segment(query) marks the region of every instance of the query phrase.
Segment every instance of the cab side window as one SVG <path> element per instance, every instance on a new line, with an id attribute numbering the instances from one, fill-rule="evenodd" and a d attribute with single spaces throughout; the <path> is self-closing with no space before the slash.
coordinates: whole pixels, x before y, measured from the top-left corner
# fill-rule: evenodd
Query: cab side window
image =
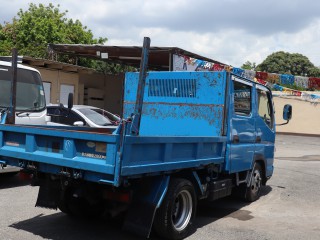
<path id="1" fill-rule="evenodd" d="M 271 98 L 270 93 L 266 91 L 259 89 L 257 89 L 258 97 L 258 114 L 270 129 L 273 129 L 273 115 Z"/>
<path id="2" fill-rule="evenodd" d="M 245 116 L 250 115 L 252 107 L 251 106 L 251 97 L 252 99 L 251 90 L 251 86 L 244 84 L 240 82 L 235 81 L 233 82 L 234 88 L 234 112 L 238 115 L 243 115 Z"/>

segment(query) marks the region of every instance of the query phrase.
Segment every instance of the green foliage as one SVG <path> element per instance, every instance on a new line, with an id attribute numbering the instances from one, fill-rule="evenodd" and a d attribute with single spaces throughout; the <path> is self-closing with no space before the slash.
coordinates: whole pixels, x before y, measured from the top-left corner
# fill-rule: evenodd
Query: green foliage
<path id="1" fill-rule="evenodd" d="M 4 26 L 3 27 L 0 23 L 0 55 L 11 55 L 11 50 L 14 46 L 14 44 L 12 40 L 13 39 L 13 35 L 12 31 L 14 24 L 15 23 L 10 24 L 8 23 Z"/>
<path id="2" fill-rule="evenodd" d="M 18 50 L 20 55 L 27 55 L 33 57 L 44 58 L 48 58 L 47 45 L 50 43 L 59 44 L 57 43 L 70 44 L 102 44 L 107 41 L 107 38 L 101 38 L 95 39 L 91 31 L 78 20 L 67 19 L 66 17 L 67 11 L 61 12 L 59 9 L 59 4 L 56 8 L 51 2 L 48 6 L 41 4 L 37 5 L 31 3 L 27 12 L 20 9 L 16 17 L 14 17 L 11 23 L 7 22 L 2 26 L 0 23 L 0 55 L 11 55 L 11 49 L 15 46 Z M 92 66 L 92 60 L 85 59 L 80 61 L 83 66 Z M 73 59 L 64 58 L 58 60 L 63 60 L 70 63 L 74 61 Z"/>
<path id="3" fill-rule="evenodd" d="M 249 70 L 255 70 L 256 68 L 256 63 L 254 62 L 251 63 L 250 61 L 246 61 L 241 67 L 242 69 Z"/>
<path id="4" fill-rule="evenodd" d="M 320 69 L 317 67 L 312 67 L 314 68 L 310 68 L 309 71 L 309 75 L 307 76 L 312 77 L 320 77 Z"/>
<path id="5" fill-rule="evenodd" d="M 256 70 L 265 72 L 283 74 L 288 74 L 300 76 L 309 76 L 316 77 L 320 76 L 320 70 L 313 65 L 306 56 L 296 53 L 289 53 L 281 51 L 270 54 L 261 64 L 257 66 Z"/>
<path id="6" fill-rule="evenodd" d="M 119 73 L 136 71 L 138 70 L 133 67 L 129 66 L 125 66 L 118 64 L 112 63 L 108 63 L 104 61 L 94 61 L 93 66 L 97 71 L 106 74 L 115 74 Z"/>

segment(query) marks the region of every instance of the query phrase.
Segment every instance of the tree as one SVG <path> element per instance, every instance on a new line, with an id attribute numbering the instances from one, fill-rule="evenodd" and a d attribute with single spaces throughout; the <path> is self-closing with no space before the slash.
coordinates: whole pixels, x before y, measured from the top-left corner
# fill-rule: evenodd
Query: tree
<path id="1" fill-rule="evenodd" d="M 241 67 L 242 69 L 251 70 L 255 70 L 256 68 L 256 63 L 254 62 L 251 63 L 250 61 L 246 61 Z"/>
<path id="2" fill-rule="evenodd" d="M 107 41 L 107 38 L 94 38 L 92 32 L 78 20 L 67 19 L 66 15 L 68 11 L 61 12 L 59 8 L 60 4 L 56 7 L 51 3 L 47 6 L 40 4 L 38 5 L 30 3 L 28 11 L 19 10 L 18 17 L 14 17 L 11 23 L 7 22 L 2 26 L 0 23 L 0 55 L 10 55 L 13 47 L 17 48 L 20 55 L 27 55 L 32 57 L 47 58 L 48 56 L 47 47 L 48 43 L 79 44 L 102 44 Z M 83 65 L 92 65 L 92 60 L 84 59 L 80 61 Z M 64 59 L 59 59 L 67 62 L 74 63 L 73 59 L 64 57 Z"/>
<path id="3" fill-rule="evenodd" d="M 281 51 L 270 54 L 261 64 L 257 66 L 256 70 L 265 72 L 283 74 L 290 74 L 300 76 L 311 76 L 316 77 L 320 76 L 320 70 L 314 66 L 307 57 L 297 53 L 291 53 Z"/>
<path id="4" fill-rule="evenodd" d="M 94 62 L 94 66 L 95 70 L 101 73 L 108 74 L 115 74 L 127 72 L 134 72 L 138 70 L 134 67 L 125 65 L 120 65 L 122 64 L 107 62 L 98 60 Z"/>
<path id="5" fill-rule="evenodd" d="M 306 76 L 313 77 L 320 77 L 320 69 L 318 67 L 314 67 L 309 69 L 309 74 Z"/>

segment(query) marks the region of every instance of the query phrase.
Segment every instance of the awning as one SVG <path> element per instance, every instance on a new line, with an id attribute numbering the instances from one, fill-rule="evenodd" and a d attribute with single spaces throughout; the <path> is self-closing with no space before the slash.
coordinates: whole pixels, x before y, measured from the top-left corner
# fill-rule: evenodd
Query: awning
<path id="1" fill-rule="evenodd" d="M 48 48 L 50 53 L 65 54 L 76 57 L 83 57 L 100 60 L 132 66 L 138 68 L 140 67 L 140 63 L 142 50 L 142 47 L 134 46 L 116 46 L 94 45 L 70 44 L 49 44 Z M 171 70 L 172 66 L 172 55 L 174 54 L 186 56 L 197 59 L 214 63 L 223 64 L 219 62 L 193 53 L 192 53 L 180 48 L 174 47 L 150 47 L 149 58 L 149 64 L 148 62 L 149 69 L 160 70 Z"/>

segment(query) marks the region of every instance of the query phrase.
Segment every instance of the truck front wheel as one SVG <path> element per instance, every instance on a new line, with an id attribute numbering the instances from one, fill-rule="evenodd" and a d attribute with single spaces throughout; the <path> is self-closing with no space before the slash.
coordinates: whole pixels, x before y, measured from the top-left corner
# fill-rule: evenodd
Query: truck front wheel
<path id="1" fill-rule="evenodd" d="M 170 239 L 181 239 L 186 237 L 189 233 L 191 229 L 192 223 L 195 216 L 197 202 L 194 188 L 191 182 L 185 179 L 181 179 L 177 178 L 172 180 L 169 185 L 169 187 L 165 197 L 160 207 L 157 211 L 155 218 L 154 224 L 154 228 L 158 235 L 165 238 Z"/>
<path id="2" fill-rule="evenodd" d="M 255 165 L 252 174 L 251 180 L 249 185 L 246 189 L 245 198 L 247 201 L 252 202 L 256 200 L 260 197 L 261 188 L 262 184 L 262 169 L 260 164 L 259 163 L 255 163 Z"/>

